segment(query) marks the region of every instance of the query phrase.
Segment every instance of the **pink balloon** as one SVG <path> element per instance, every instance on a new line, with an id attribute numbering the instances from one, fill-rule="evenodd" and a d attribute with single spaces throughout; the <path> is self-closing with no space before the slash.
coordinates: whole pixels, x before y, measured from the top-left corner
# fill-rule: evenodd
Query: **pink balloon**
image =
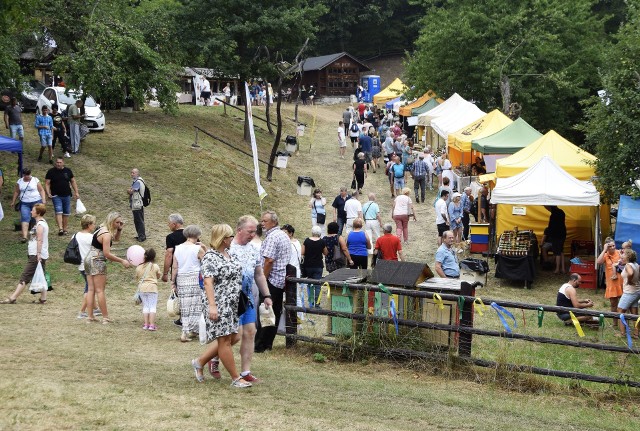
<path id="1" fill-rule="evenodd" d="M 144 262 L 144 255 L 145 251 L 144 248 L 139 245 L 133 245 L 128 248 L 126 255 L 128 260 L 134 265 L 138 265 Z"/>

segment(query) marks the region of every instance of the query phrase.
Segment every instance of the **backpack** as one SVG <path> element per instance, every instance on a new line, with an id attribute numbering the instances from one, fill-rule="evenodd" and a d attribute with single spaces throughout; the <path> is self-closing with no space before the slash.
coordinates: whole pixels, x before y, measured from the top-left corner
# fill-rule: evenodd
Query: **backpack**
<path id="1" fill-rule="evenodd" d="M 146 184 L 143 180 L 139 179 L 145 186 L 145 188 L 144 192 L 141 197 L 142 197 L 142 201 L 143 207 L 146 207 L 150 205 L 151 201 L 151 195 L 149 187 Z"/>
<path id="2" fill-rule="evenodd" d="M 350 131 L 356 133 L 354 132 L 359 132 L 359 128 L 357 124 L 356 123 L 352 123 L 351 128 L 350 126 Z"/>

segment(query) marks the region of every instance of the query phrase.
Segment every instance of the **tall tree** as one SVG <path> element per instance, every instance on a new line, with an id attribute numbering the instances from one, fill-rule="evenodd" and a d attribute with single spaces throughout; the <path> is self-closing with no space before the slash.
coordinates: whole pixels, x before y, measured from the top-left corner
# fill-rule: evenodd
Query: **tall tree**
<path id="1" fill-rule="evenodd" d="M 583 137 L 573 127 L 581 121 L 582 111 L 579 101 L 595 91 L 597 87 L 597 69 L 601 62 L 601 53 L 607 46 L 602 22 L 591 10 L 592 0 L 527 0 L 516 2 L 508 0 L 422 0 L 428 11 L 421 22 L 421 33 L 414 52 L 408 59 L 406 72 L 409 84 L 414 87 L 414 94 L 421 94 L 431 87 L 444 97 L 457 92 L 485 110 L 503 106 L 501 85 L 508 85 L 512 101 L 521 104 L 523 117 L 535 127 L 542 131 L 554 129 L 579 144 Z"/>
<path id="2" fill-rule="evenodd" d="M 0 4 L 0 48 L 0 88 L 11 87 L 17 87 L 17 83 L 20 79 L 20 71 L 18 60 L 21 53 L 21 40 L 30 36 L 33 31 L 37 29 L 36 21 L 30 12 L 35 5 L 34 0 L 3 0 Z"/>
<path id="3" fill-rule="evenodd" d="M 586 111 L 586 121 L 582 129 L 586 134 L 587 149 L 595 153 L 598 159 L 595 164 L 598 177 L 597 184 L 603 200 L 608 203 L 616 202 L 621 194 L 640 196 L 638 188 L 634 186 L 634 181 L 640 178 L 640 158 L 638 157 L 637 144 L 640 139 L 640 2 L 633 0 L 630 4 L 628 19 L 616 36 L 616 43 L 607 53 L 600 74 L 603 89 L 605 93 L 602 97 L 594 97 L 589 100 Z"/>

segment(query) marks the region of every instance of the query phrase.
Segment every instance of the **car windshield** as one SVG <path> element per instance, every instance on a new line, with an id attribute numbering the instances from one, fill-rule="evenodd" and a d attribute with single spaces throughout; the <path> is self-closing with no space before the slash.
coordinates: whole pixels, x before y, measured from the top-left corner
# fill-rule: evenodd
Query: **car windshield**
<path id="1" fill-rule="evenodd" d="M 74 104 L 77 99 L 81 97 L 81 94 L 77 94 L 72 92 L 66 94 L 62 91 L 58 93 L 59 103 L 63 104 L 68 105 Z M 91 96 L 87 96 L 84 107 L 96 107 L 97 105 L 95 101 Z"/>

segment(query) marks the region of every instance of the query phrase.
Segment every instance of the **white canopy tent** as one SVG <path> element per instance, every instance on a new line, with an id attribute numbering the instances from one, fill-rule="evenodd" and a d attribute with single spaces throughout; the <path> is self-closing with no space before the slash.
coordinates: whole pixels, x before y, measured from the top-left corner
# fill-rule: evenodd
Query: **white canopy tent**
<path id="1" fill-rule="evenodd" d="M 455 93 L 445 101 L 436 107 L 418 116 L 418 126 L 431 126 L 431 121 L 436 118 L 454 112 L 461 106 L 471 102 L 468 102 L 457 93 Z"/>
<path id="2" fill-rule="evenodd" d="M 448 141 L 448 135 L 455 132 L 468 125 L 478 120 L 487 114 L 484 111 L 480 110 L 476 105 L 470 102 L 467 102 L 459 107 L 456 111 L 449 114 L 441 116 L 432 120 L 431 125 L 434 131 L 446 141 Z"/>
<path id="3" fill-rule="evenodd" d="M 491 197 L 491 203 L 496 204 L 531 205 L 583 206 L 598 206 L 600 202 L 600 196 L 594 185 L 589 182 L 579 180 L 572 176 L 564 170 L 549 156 L 545 155 L 535 164 L 526 170 L 512 177 L 506 178 L 498 178 Z"/>

